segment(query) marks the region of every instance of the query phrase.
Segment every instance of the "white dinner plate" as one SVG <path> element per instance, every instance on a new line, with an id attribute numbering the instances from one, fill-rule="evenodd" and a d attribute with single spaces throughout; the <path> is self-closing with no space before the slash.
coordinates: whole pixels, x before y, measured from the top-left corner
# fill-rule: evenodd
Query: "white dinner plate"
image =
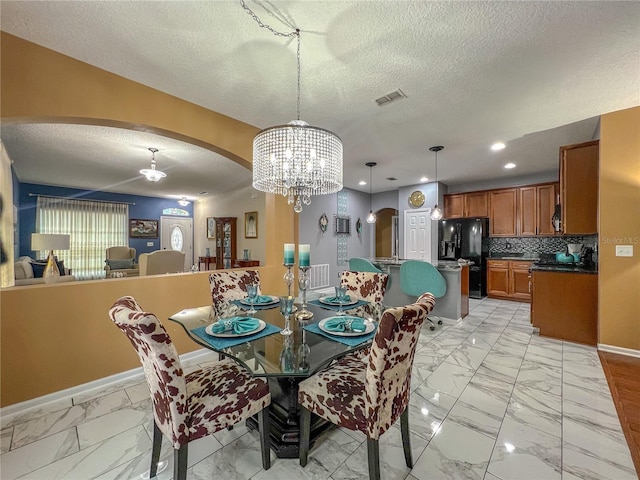
<path id="1" fill-rule="evenodd" d="M 319 302 L 320 302 L 327 305 L 335 306 L 339 306 L 339 302 L 331 301 L 328 299 L 336 297 L 333 295 L 329 296 L 324 296 L 319 298 Z M 351 295 L 349 295 L 350 299 L 348 302 L 343 302 L 342 305 L 345 306 L 353 305 L 357 303 L 359 299 Z"/>
<path id="2" fill-rule="evenodd" d="M 209 325 L 205 328 L 205 332 L 210 335 L 215 337 L 224 338 L 230 338 L 241 337 L 255 334 L 261 331 L 266 328 L 266 324 L 263 320 L 257 319 L 260 325 L 255 329 L 251 331 L 238 334 L 231 332 L 215 333 L 211 330 L 214 324 Z"/>
<path id="3" fill-rule="evenodd" d="M 279 298 L 276 296 L 268 296 L 272 299 L 268 302 L 264 303 L 255 303 L 255 306 L 260 306 L 271 305 L 275 303 L 279 302 Z M 248 298 L 246 297 L 242 299 L 241 298 L 240 303 L 244 305 L 250 306 L 251 304 Z"/>
<path id="4" fill-rule="evenodd" d="M 372 332 L 376 328 L 376 324 L 373 322 L 365 320 L 365 324 L 366 328 L 364 332 L 358 332 L 348 331 L 342 332 L 330 331 L 325 328 L 325 323 L 330 320 L 337 318 L 341 318 L 341 316 L 336 316 L 332 317 L 329 317 L 322 320 L 318 323 L 318 327 L 324 332 L 328 333 L 332 335 L 349 337 L 356 336 L 361 336 L 366 335 Z"/>

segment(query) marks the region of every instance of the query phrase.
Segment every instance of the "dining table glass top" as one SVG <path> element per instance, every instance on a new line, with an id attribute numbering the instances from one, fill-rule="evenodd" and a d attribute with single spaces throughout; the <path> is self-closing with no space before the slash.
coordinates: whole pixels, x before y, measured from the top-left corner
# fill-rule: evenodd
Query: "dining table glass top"
<path id="1" fill-rule="evenodd" d="M 246 311 L 250 307 L 236 303 L 225 317 L 238 316 L 252 317 L 266 323 L 267 329 L 261 334 L 276 332 L 257 338 L 261 332 L 255 335 L 237 336 L 230 346 L 224 345 L 224 340 L 219 344 L 215 344 L 219 339 L 202 331 L 212 332 L 212 325 L 219 320 L 214 314 L 211 305 L 186 309 L 171 315 L 168 319 L 181 325 L 193 340 L 204 347 L 218 352 L 234 359 L 246 367 L 254 376 L 269 377 L 307 377 L 322 369 L 332 361 L 348 353 L 364 348 L 370 344 L 377 324 L 370 317 L 363 320 L 368 326 L 366 335 L 354 334 L 348 338 L 349 344 L 341 343 L 347 340 L 343 334 L 315 333 L 303 328 L 307 326 L 318 331 L 312 324 L 320 324 L 322 320 L 337 316 L 337 311 L 312 304 L 307 304 L 307 310 L 313 313 L 313 317 L 307 321 L 297 320 L 294 313 L 290 319 L 290 327 L 293 333 L 287 336 L 280 334 L 280 330 L 284 327 L 285 321 L 278 305 L 273 308 L 258 309 L 255 314 L 249 315 Z M 346 305 L 342 308 L 346 315 L 354 315 L 349 310 L 350 306 Z"/>

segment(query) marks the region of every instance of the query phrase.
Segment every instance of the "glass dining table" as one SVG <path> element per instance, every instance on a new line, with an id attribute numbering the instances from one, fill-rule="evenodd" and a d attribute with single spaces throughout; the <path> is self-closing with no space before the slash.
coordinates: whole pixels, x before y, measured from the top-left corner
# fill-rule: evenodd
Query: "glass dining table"
<path id="1" fill-rule="evenodd" d="M 266 329 L 254 335 L 240 336 L 217 338 L 202 331 L 211 333 L 211 325 L 218 320 L 213 314 L 211 305 L 186 309 L 171 315 L 168 319 L 181 325 L 192 340 L 204 347 L 231 358 L 242 365 L 255 377 L 264 377 L 268 381 L 272 399 L 270 410 L 271 447 L 279 458 L 297 458 L 299 438 L 298 405 L 297 398 L 299 382 L 321 370 L 335 360 L 347 354 L 367 347 L 371 342 L 377 325 L 371 317 L 364 320 L 367 325 L 366 334 L 329 333 L 317 327 L 338 313 L 334 307 L 311 301 L 307 305 L 307 310 L 314 314 L 311 319 L 304 321 L 295 319 L 295 313 L 291 315 L 290 326 L 294 333 L 287 336 L 280 334 L 285 322 L 278 305 L 258 307 L 257 313 L 250 316 L 265 322 Z M 317 417 L 312 419 L 311 437 L 312 442 L 332 425 Z M 249 316 L 244 309 L 250 308 L 236 302 L 244 310 L 236 310 L 233 315 Z M 362 300 L 356 305 L 342 307 L 345 313 L 352 314 L 349 310 L 362 305 Z M 247 424 L 251 428 L 257 428 L 257 419 L 250 419 Z"/>

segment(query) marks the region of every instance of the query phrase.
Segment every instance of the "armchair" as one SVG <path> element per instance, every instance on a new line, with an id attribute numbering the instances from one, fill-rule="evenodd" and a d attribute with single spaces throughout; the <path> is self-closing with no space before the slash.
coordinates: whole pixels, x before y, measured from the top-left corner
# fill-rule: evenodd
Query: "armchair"
<path id="1" fill-rule="evenodd" d="M 126 276 L 139 276 L 139 268 L 137 263 L 135 263 L 136 253 L 136 249 L 125 246 L 114 246 L 106 249 L 106 256 L 104 269 L 106 273 L 106 277 L 109 278 L 116 272 L 126 274 Z"/>
<path id="2" fill-rule="evenodd" d="M 140 276 L 154 275 L 170 273 L 176 273 L 183 272 L 185 268 L 185 253 L 174 250 L 158 250 L 148 253 L 143 253 L 139 255 L 139 268 Z"/>

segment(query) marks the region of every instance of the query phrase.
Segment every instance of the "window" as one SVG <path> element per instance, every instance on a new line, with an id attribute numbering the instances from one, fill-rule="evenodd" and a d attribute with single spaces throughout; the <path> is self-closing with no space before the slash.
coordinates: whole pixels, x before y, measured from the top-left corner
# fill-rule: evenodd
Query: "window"
<path id="1" fill-rule="evenodd" d="M 107 248 L 115 246 L 128 246 L 128 204 L 118 203 L 39 196 L 37 200 L 36 227 L 38 233 L 70 234 L 70 251 L 54 252 L 60 260 L 64 260 L 65 267 L 73 270 L 72 274 L 78 279 L 89 279 L 104 278 L 104 261 Z M 49 252 L 41 252 L 40 257 L 44 258 Z"/>

